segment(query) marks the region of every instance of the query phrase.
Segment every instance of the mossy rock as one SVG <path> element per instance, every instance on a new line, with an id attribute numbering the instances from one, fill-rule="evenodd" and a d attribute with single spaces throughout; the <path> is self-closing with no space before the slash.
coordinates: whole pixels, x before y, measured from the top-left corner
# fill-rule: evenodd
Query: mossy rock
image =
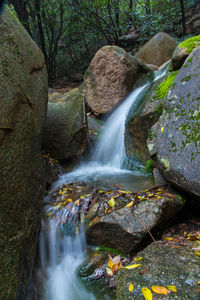
<path id="1" fill-rule="evenodd" d="M 172 57 L 172 69 L 175 70 L 180 69 L 188 56 L 194 49 L 200 46 L 200 36 L 195 36 L 184 41 L 180 44 L 178 46 L 175 50 Z"/>
<path id="2" fill-rule="evenodd" d="M 0 44 L 0 92 L 1 96 L 0 103 L 0 160 L 1 178 L 0 183 L 1 205 L 0 215 L 1 237 L 1 285 L 0 289 L 1 299 L 7 300 L 20 299 L 32 299 L 32 295 L 27 296 L 27 291 L 31 281 L 31 277 L 36 250 L 38 234 L 40 227 L 40 222 L 45 185 L 45 178 L 42 158 L 40 153 L 41 147 L 41 139 L 46 116 L 48 92 L 47 79 L 47 74 L 43 55 L 41 51 L 33 41 L 17 18 L 6 7 L 1 17 L 0 30 L 1 37 Z"/>
<path id="3" fill-rule="evenodd" d="M 178 249 L 173 248 L 168 245 L 157 242 L 152 244 L 136 255 L 143 258 L 140 262 L 141 266 L 135 269 L 131 269 L 129 270 L 124 268 L 118 273 L 117 280 L 117 300 L 130 300 L 134 299 L 143 300 L 142 288 L 146 287 L 151 291 L 155 300 L 164 299 L 168 300 L 172 299 L 199 300 L 199 289 L 197 283 L 199 279 L 200 259 L 189 249 L 182 247 Z M 162 286 L 167 287 L 167 285 L 175 285 L 177 289 L 176 293 L 172 292 L 167 295 L 160 295 L 153 292 L 151 288 L 153 286 Z M 133 284 L 134 288 L 132 292 L 129 292 L 129 284 Z M 135 264 L 134 260 L 131 264 Z"/>
<path id="4" fill-rule="evenodd" d="M 78 88 L 77 88 L 70 91 L 65 94 L 60 95 L 58 99 L 54 99 L 54 102 L 48 102 L 48 108 L 47 117 L 43 140 L 43 149 L 49 153 L 55 158 L 59 160 L 64 160 L 81 154 L 85 151 L 87 143 L 87 117 L 86 115 L 84 98 L 82 94 Z"/>
<path id="5" fill-rule="evenodd" d="M 199 176 L 200 172 L 199 166 L 200 156 L 200 101 L 200 90 L 199 83 L 200 77 L 199 73 L 200 61 L 200 47 L 196 48 L 186 60 L 176 77 L 168 93 L 163 102 L 163 113 L 159 120 L 152 128 L 152 140 L 148 142 L 148 147 L 152 156 L 156 161 L 162 174 L 165 178 L 167 180 L 178 187 L 190 193 L 195 197 L 200 199 L 200 180 Z"/>

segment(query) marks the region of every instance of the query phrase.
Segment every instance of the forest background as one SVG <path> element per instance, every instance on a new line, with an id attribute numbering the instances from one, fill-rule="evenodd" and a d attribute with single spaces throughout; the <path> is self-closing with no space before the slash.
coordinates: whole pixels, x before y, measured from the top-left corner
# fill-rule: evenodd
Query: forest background
<path id="1" fill-rule="evenodd" d="M 63 86 L 70 81 L 79 81 L 84 73 L 97 50 L 104 45 L 118 45 L 133 54 L 148 40 L 155 34 L 160 31 L 166 32 L 173 36 L 178 42 L 186 37 L 186 18 L 187 10 L 192 9 L 200 0 L 9 0 L 8 5 L 21 21 L 31 36 L 41 49 L 45 58 L 48 73 L 49 85 L 54 87 Z M 126 39 L 127 34 L 132 34 L 132 39 Z"/>

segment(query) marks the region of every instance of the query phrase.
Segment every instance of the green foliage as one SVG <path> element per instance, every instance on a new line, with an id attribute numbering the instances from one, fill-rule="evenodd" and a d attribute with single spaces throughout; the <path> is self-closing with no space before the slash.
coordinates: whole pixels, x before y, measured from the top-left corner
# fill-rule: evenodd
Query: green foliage
<path id="1" fill-rule="evenodd" d="M 200 46 L 200 35 L 198 36 L 196 36 L 188 39 L 182 42 L 179 46 L 179 48 L 186 48 L 186 51 L 189 55 L 194 49 L 195 48 Z"/>
<path id="2" fill-rule="evenodd" d="M 178 71 L 173 71 L 175 72 L 171 72 L 167 78 L 158 86 L 155 92 L 155 96 L 154 99 L 160 99 L 164 100 L 167 94 L 175 79 L 178 73 Z"/>

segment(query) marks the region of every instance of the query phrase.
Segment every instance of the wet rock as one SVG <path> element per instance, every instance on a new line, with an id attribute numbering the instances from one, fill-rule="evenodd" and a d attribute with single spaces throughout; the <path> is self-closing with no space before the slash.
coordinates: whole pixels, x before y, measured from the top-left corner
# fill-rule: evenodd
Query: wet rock
<path id="1" fill-rule="evenodd" d="M 147 140 L 151 135 L 151 128 L 156 122 L 159 118 L 162 112 L 163 107 L 162 105 L 163 99 L 161 94 L 157 95 L 157 89 L 160 84 L 167 78 L 168 74 L 157 81 L 153 85 L 144 97 L 140 103 L 139 108 L 138 106 L 137 112 L 130 110 L 127 118 L 125 130 L 125 144 L 126 152 L 127 156 L 131 159 L 135 158 L 139 161 L 145 164 L 149 159 L 150 161 L 150 156 L 149 151 L 147 145 Z"/>
<path id="2" fill-rule="evenodd" d="M 7 300 L 20 299 L 24 299 L 29 285 L 31 281 L 31 277 L 36 249 L 38 233 L 40 228 L 40 222 L 45 185 L 45 175 L 43 163 L 40 151 L 41 147 L 41 142 L 47 107 L 48 88 L 47 83 L 47 74 L 44 59 L 41 51 L 33 41 L 15 15 L 12 15 L 8 8 L 5 8 L 3 16 L 1 16 L 0 31 L 1 36 L 0 59 L 0 92 L 1 96 L 0 105 L 0 162 L 1 178 L 0 183 L 1 205 L 0 215 L 1 237 L 1 299 Z M 32 299 L 32 295 L 30 297 L 26 299 Z"/>
<path id="3" fill-rule="evenodd" d="M 184 205 L 184 201 L 175 195 L 170 194 L 166 194 L 150 199 L 141 201 L 133 207 L 125 207 L 116 210 L 95 220 L 95 221 L 91 223 L 86 233 L 88 243 L 96 245 L 101 245 L 111 247 L 123 252 L 124 253 L 128 253 L 136 249 L 144 240 L 152 229 L 155 229 L 159 225 L 164 223 L 178 212 Z"/>
<path id="4" fill-rule="evenodd" d="M 134 57 L 141 60 L 144 64 L 152 64 L 159 67 L 160 66 L 171 58 L 173 52 L 177 46 L 176 42 L 167 34 L 163 32 L 159 32 L 138 51 Z"/>
<path id="5" fill-rule="evenodd" d="M 145 299 L 142 293 L 142 288 L 146 287 L 151 290 L 151 286 L 162 286 L 167 287 L 167 285 L 175 285 L 177 289 L 177 293 L 173 292 L 167 295 L 159 295 L 152 292 L 153 296 L 153 299 L 189 299 L 198 300 L 200 295 L 197 283 L 199 279 L 200 271 L 200 260 L 192 251 L 186 248 L 182 248 L 176 249 L 164 244 L 158 242 L 153 244 L 152 244 L 137 255 L 143 258 L 140 267 L 131 270 L 123 269 L 120 271 L 117 277 L 117 300 Z M 134 287 L 133 291 L 130 294 L 129 289 L 130 282 Z"/>
<path id="6" fill-rule="evenodd" d="M 175 79 L 167 95 L 164 100 L 163 105 L 164 111 L 158 122 L 152 127 L 152 137 L 148 141 L 148 146 L 150 153 L 155 160 L 161 173 L 165 179 L 174 185 L 184 190 L 189 192 L 200 199 L 200 167 L 199 163 L 200 159 L 200 141 L 199 134 L 200 130 L 199 111 L 199 105 L 200 93 L 199 84 L 200 48 L 196 48 L 187 59 Z"/>
<path id="7" fill-rule="evenodd" d="M 56 159 L 62 160 L 82 154 L 86 148 L 87 142 L 87 124 L 84 100 L 81 93 L 78 88 L 76 88 L 65 94 L 60 95 L 60 93 L 57 98 L 53 97 L 53 102 L 49 102 L 48 107 L 47 117 L 43 140 L 43 149 Z"/>
<path id="8" fill-rule="evenodd" d="M 141 75 L 146 73 L 150 70 L 146 67 L 135 58 L 127 53 L 125 50 L 116 46 L 105 46 L 97 52 L 92 60 L 90 65 L 84 76 L 84 81 L 86 97 L 86 101 L 91 110 L 95 113 L 99 114 L 103 114 L 108 112 L 128 94 L 132 90 L 132 86 Z"/>

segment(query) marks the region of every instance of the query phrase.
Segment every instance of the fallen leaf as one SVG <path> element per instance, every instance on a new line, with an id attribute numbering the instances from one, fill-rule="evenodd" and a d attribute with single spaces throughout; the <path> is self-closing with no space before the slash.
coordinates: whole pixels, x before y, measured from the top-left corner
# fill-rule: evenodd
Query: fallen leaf
<path id="1" fill-rule="evenodd" d="M 145 274 L 149 269 L 150 271 L 150 267 L 148 266 L 147 268 L 140 271 L 139 272 L 140 276 L 141 275 Z"/>
<path id="2" fill-rule="evenodd" d="M 173 292 L 177 292 L 177 287 L 174 285 L 167 285 L 168 290 L 172 291 Z"/>
<path id="3" fill-rule="evenodd" d="M 111 269 L 110 268 L 106 268 L 106 272 L 109 277 L 112 277 L 113 275 L 113 273 Z"/>
<path id="4" fill-rule="evenodd" d="M 163 134 L 164 130 L 164 127 L 161 127 L 161 131 Z"/>
<path id="5" fill-rule="evenodd" d="M 133 288 L 133 284 L 130 284 L 129 287 L 129 292 L 132 292 L 134 287 Z"/>
<path id="6" fill-rule="evenodd" d="M 200 284 L 200 281 L 198 281 L 197 284 Z"/>
<path id="7" fill-rule="evenodd" d="M 118 255 L 113 258 L 112 259 L 111 255 L 109 255 L 108 267 L 111 268 L 111 269 L 113 273 L 113 274 L 120 270 L 121 268 L 121 257 L 122 256 Z"/>
<path id="8" fill-rule="evenodd" d="M 125 207 L 129 207 L 129 208 L 133 206 L 134 202 L 132 201 L 125 206 Z"/>
<path id="9" fill-rule="evenodd" d="M 143 289 L 142 287 L 142 293 L 145 299 L 148 300 L 152 300 L 153 298 L 152 294 L 150 290 L 148 288 L 144 287 Z"/>
<path id="10" fill-rule="evenodd" d="M 162 286 L 152 286 L 151 288 L 153 292 L 157 293 L 158 294 L 162 294 L 166 295 L 170 293 L 170 291 L 166 288 Z"/>
<path id="11" fill-rule="evenodd" d="M 127 269 L 133 269 L 138 267 L 142 265 L 140 264 L 132 264 L 124 267 Z"/>
<path id="12" fill-rule="evenodd" d="M 144 258 L 142 257 L 138 257 L 140 258 L 134 258 L 134 261 L 140 261 Z"/>
<path id="13" fill-rule="evenodd" d="M 108 204 L 111 206 L 109 207 L 114 207 L 115 205 L 115 200 L 116 199 L 112 198 L 108 201 Z"/>
<path id="14" fill-rule="evenodd" d="M 198 256 L 200 256 L 200 252 L 195 252 L 194 254 Z"/>

